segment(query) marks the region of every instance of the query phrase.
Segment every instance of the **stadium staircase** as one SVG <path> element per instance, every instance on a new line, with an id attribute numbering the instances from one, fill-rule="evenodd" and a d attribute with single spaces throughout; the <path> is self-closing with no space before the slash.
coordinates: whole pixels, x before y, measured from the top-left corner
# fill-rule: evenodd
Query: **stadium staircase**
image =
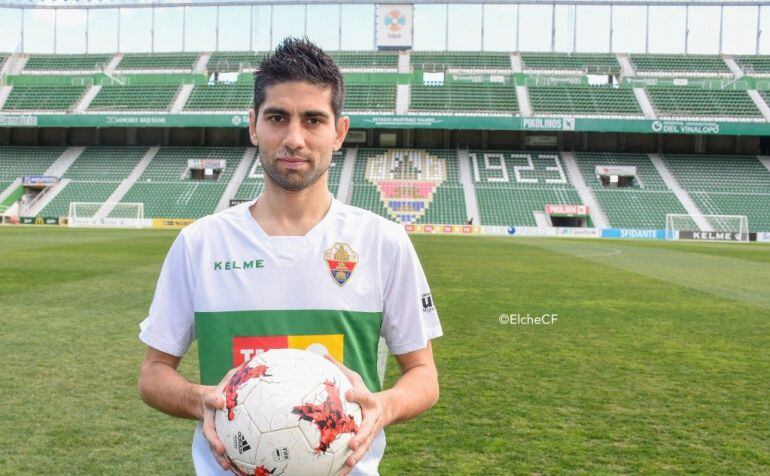
<path id="1" fill-rule="evenodd" d="M 473 180 L 469 155 L 467 150 L 458 150 L 458 156 L 460 180 L 463 186 L 463 194 L 466 207 L 465 213 L 468 218 L 472 218 L 474 224 L 480 224 L 481 218 Z"/>
<path id="2" fill-rule="evenodd" d="M 35 214 L 50 217 L 62 217 L 68 215 L 70 202 L 103 202 L 107 200 L 136 166 L 147 151 L 147 147 L 87 147 L 82 152 L 61 175 L 62 179 L 69 180 L 66 186 L 59 190 L 51 200 Z"/>
<path id="3" fill-rule="evenodd" d="M 351 199 L 353 175 L 355 169 L 355 165 L 357 154 L 357 148 L 349 148 L 344 157 L 343 161 L 338 190 L 337 188 L 336 198 L 346 204 L 350 203 Z"/>
<path id="4" fill-rule="evenodd" d="M 183 84 L 180 88 L 174 101 L 170 109 L 170 113 L 175 114 L 181 112 L 188 100 L 193 90 L 194 85 L 190 84 Z"/>
<path id="5" fill-rule="evenodd" d="M 646 119 L 658 119 L 654 109 L 644 88 L 633 88 L 633 92 L 636 99 Z"/>
<path id="6" fill-rule="evenodd" d="M 657 171 L 647 154 L 586 152 L 574 152 L 574 157 L 587 186 L 590 187 L 610 226 L 616 228 L 639 229 L 661 229 L 665 227 L 665 214 L 670 213 L 685 213 L 685 209 Z M 636 177 L 631 187 L 604 187 L 596 173 L 596 166 L 625 166 L 636 167 Z"/>
<path id="7" fill-rule="evenodd" d="M 193 67 L 193 73 L 205 73 L 207 70 L 207 66 L 212 54 L 207 52 L 203 52 L 205 53 L 201 53 Z"/>
<path id="8" fill-rule="evenodd" d="M 715 215 L 745 215 L 748 219 L 748 223 L 750 231 L 761 231 L 770 230 L 770 174 L 765 163 L 755 156 L 732 156 L 728 157 L 715 155 L 671 155 L 665 154 L 663 159 L 671 173 L 692 198 L 703 213 Z M 705 230 L 712 230 L 711 226 Z"/>
<path id="9" fill-rule="evenodd" d="M 594 226 L 600 228 L 609 228 L 609 223 L 599 203 L 593 193 L 591 188 L 587 186 L 575 159 L 575 157 L 571 152 L 563 151 L 561 155 L 572 183 L 584 205 L 588 206 L 590 216 Z"/>
<path id="10" fill-rule="evenodd" d="M 83 113 L 87 110 L 91 103 L 101 90 L 103 86 L 99 85 L 94 85 L 89 88 L 77 103 L 75 104 L 73 112 L 78 114 Z"/>
<path id="11" fill-rule="evenodd" d="M 687 214 L 691 215 L 696 225 L 703 231 L 710 230 L 710 224 L 701 216 L 702 212 L 686 191 L 682 188 L 677 180 L 671 173 L 666 164 L 658 154 L 648 154 L 651 161 L 669 189 L 674 193 L 679 201 L 685 209 Z"/>
<path id="12" fill-rule="evenodd" d="M 5 86 L 0 86 L 0 109 L 2 109 L 8 98 L 13 88 L 14 87 L 10 86 L 4 85 Z"/>
<path id="13" fill-rule="evenodd" d="M 18 148 L 14 148 L 13 154 L 28 164 L 41 163 L 46 163 L 47 168 L 23 174 L 19 167 L 15 168 L 17 175 L 40 175 L 61 177 L 84 151 L 85 147 L 71 147 L 66 149 L 58 148 L 29 148 L 24 152 Z M 19 212 L 23 216 L 37 216 L 69 183 L 69 178 L 63 178 L 37 195 L 34 199 L 22 206 Z"/>
<path id="14" fill-rule="evenodd" d="M 762 95 L 756 90 L 748 90 L 747 92 L 754 103 L 765 119 L 765 120 L 770 121 L 770 108 Z"/>
<path id="15" fill-rule="evenodd" d="M 230 206 L 230 199 L 235 197 L 236 193 L 247 174 L 248 174 L 250 166 L 256 158 L 258 150 L 256 147 L 248 147 L 244 152 L 239 163 L 238 164 L 217 205 L 215 210 L 218 211 L 224 210 Z"/>
<path id="16" fill-rule="evenodd" d="M 103 218 L 109 216 L 115 207 L 115 202 L 121 202 L 127 192 L 144 172 L 159 149 L 159 147 L 150 147 L 128 176 L 122 180 L 120 184 L 115 190 L 107 199 L 105 204 L 94 214 L 94 218 Z"/>
<path id="17" fill-rule="evenodd" d="M 529 91 L 527 87 L 522 85 L 515 85 L 515 91 L 516 97 L 521 114 L 526 117 L 533 116 L 533 112 L 532 105 L 530 100 Z"/>
<path id="18" fill-rule="evenodd" d="M 723 56 L 723 60 L 727 66 L 730 70 L 734 78 L 738 79 L 744 76 L 745 74 L 744 72 L 732 56 Z"/>

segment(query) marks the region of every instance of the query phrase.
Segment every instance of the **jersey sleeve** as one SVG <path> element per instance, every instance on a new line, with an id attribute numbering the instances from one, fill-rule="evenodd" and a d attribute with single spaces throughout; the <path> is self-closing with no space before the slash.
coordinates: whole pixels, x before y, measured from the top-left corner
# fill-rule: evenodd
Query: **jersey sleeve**
<path id="1" fill-rule="evenodd" d="M 388 275 L 384 289 L 383 318 L 381 334 L 393 354 L 398 355 L 422 349 L 428 345 L 428 341 L 443 334 L 433 299 L 422 267 L 411 241 L 403 228 L 399 227 L 398 237 L 391 268 Z"/>
<path id="2" fill-rule="evenodd" d="M 180 357 L 185 354 L 195 337 L 194 322 L 194 281 L 188 252 L 184 237 L 184 233 L 180 233 L 172 245 L 164 261 L 148 316 L 140 325 L 140 331 L 139 338 L 149 346 L 166 353 Z"/>

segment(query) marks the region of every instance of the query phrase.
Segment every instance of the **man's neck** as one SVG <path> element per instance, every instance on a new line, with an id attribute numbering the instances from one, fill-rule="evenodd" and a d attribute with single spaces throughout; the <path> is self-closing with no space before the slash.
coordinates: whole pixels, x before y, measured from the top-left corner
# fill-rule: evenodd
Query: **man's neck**
<path id="1" fill-rule="evenodd" d="M 266 176 L 264 192 L 250 210 L 252 216 L 268 236 L 303 236 L 322 220 L 331 207 L 331 196 L 324 176 L 311 186 L 301 191 L 288 191 L 274 184 Z"/>

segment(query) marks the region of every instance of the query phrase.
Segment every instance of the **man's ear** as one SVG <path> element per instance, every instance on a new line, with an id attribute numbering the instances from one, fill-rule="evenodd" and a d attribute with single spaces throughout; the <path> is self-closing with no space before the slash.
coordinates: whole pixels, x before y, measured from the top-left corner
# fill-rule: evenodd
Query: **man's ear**
<path id="1" fill-rule="evenodd" d="M 258 146 L 258 142 L 256 130 L 256 113 L 252 108 L 249 112 L 249 134 L 251 142 L 254 146 Z"/>
<path id="2" fill-rule="evenodd" d="M 350 126 L 350 121 L 348 116 L 342 116 L 337 119 L 336 126 L 336 137 L 334 143 L 334 150 L 336 151 L 341 148 L 345 138 Z"/>

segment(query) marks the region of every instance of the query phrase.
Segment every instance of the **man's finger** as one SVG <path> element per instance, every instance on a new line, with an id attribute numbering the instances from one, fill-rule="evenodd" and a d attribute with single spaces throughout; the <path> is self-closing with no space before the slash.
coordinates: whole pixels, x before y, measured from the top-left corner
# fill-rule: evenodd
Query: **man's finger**
<path id="1" fill-rule="evenodd" d="M 372 441 L 376 435 L 375 432 L 371 432 L 364 442 L 364 443 L 358 446 L 349 458 L 353 458 L 353 466 L 362 459 L 366 452 L 370 449 Z"/>
<path id="2" fill-rule="evenodd" d="M 354 385 L 356 381 L 356 377 L 360 378 L 357 373 L 351 370 L 335 359 L 329 354 L 325 354 L 324 357 L 328 360 L 336 365 L 345 375 Z"/>
<path id="3" fill-rule="evenodd" d="M 225 402 L 223 398 L 215 392 L 210 392 L 212 393 L 207 394 L 204 400 L 205 405 L 209 408 L 217 410 L 225 410 Z"/>
<path id="4" fill-rule="evenodd" d="M 202 429 L 204 436 L 208 442 L 210 447 L 212 451 L 215 455 L 224 455 L 225 451 L 224 445 L 219 438 L 213 425 L 213 423 L 211 426 L 204 424 Z"/>

